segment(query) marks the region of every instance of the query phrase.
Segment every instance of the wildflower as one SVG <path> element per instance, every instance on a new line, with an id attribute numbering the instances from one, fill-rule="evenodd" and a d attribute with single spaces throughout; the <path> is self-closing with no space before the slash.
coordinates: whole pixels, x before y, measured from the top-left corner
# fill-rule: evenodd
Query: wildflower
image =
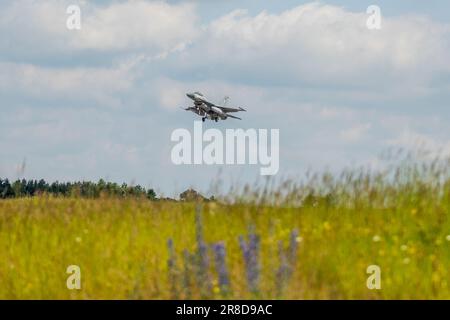
<path id="1" fill-rule="evenodd" d="M 435 282 L 436 283 L 440 282 L 441 278 L 438 272 L 433 272 L 432 277 L 432 282 Z"/>
<path id="2" fill-rule="evenodd" d="M 260 272 L 259 259 L 259 246 L 260 240 L 258 235 L 252 233 L 248 237 L 248 242 L 246 242 L 242 236 L 239 237 L 239 241 L 241 249 L 243 253 L 246 270 L 247 280 L 250 290 L 254 292 L 258 292 L 259 270 Z"/>
<path id="3" fill-rule="evenodd" d="M 219 286 L 221 290 L 225 292 L 228 290 L 229 284 L 229 277 L 226 265 L 226 254 L 225 245 L 221 242 L 220 242 L 213 245 L 214 256 L 215 260 L 215 266 L 218 273 Z"/>
<path id="4" fill-rule="evenodd" d="M 167 263 L 169 271 L 170 271 L 174 268 L 175 262 L 175 255 L 173 241 L 172 239 L 168 239 L 167 244 L 169 252 L 169 257 Z"/>
<path id="5" fill-rule="evenodd" d="M 446 240 L 450 242 L 450 235 L 447 235 L 446 238 Z"/>
<path id="6" fill-rule="evenodd" d="M 81 243 L 82 239 L 81 237 L 76 237 L 75 240 L 77 243 Z"/>
<path id="7" fill-rule="evenodd" d="M 400 247 L 401 251 L 407 251 L 408 247 L 407 245 L 403 245 Z"/>
<path id="8" fill-rule="evenodd" d="M 280 240 L 278 244 L 278 252 L 280 263 L 279 267 L 276 273 L 278 295 L 281 295 L 284 288 L 288 282 L 291 277 L 295 267 L 295 263 L 297 255 L 298 243 L 297 238 L 299 238 L 297 230 L 293 230 L 290 235 L 290 239 L 288 247 L 286 251 L 283 246 L 283 242 Z"/>
<path id="9" fill-rule="evenodd" d="M 372 239 L 373 242 L 377 242 L 381 241 L 381 237 L 377 235 L 375 235 Z"/>
<path id="10" fill-rule="evenodd" d="M 324 230 L 328 231 L 331 230 L 331 224 L 327 221 L 326 220 L 323 224 L 323 226 Z"/>
<path id="11" fill-rule="evenodd" d="M 403 264 L 409 264 L 410 263 L 410 259 L 408 258 L 404 258 L 403 260 Z"/>
<path id="12" fill-rule="evenodd" d="M 174 299 L 178 296 L 178 292 L 176 284 L 177 273 L 175 261 L 175 252 L 172 238 L 167 241 L 168 250 L 169 252 L 169 256 L 167 261 L 168 271 L 169 282 L 171 287 L 171 292 L 173 296 Z"/>
<path id="13" fill-rule="evenodd" d="M 291 266 L 292 267 L 293 267 L 297 253 L 298 246 L 298 242 L 297 240 L 299 237 L 298 232 L 299 231 L 295 229 L 291 232 L 290 236 L 289 249 L 289 262 Z"/>
<path id="14" fill-rule="evenodd" d="M 416 251 L 416 247 L 413 246 L 409 248 L 408 251 L 409 254 L 414 255 L 415 254 L 417 250 Z"/>
<path id="15" fill-rule="evenodd" d="M 280 263 L 280 265 L 276 273 L 277 285 L 277 290 L 279 295 L 281 294 L 287 281 L 289 277 L 289 267 L 288 260 L 285 253 L 283 249 L 283 244 L 281 240 L 280 239 L 278 246 L 278 251 Z"/>
<path id="16" fill-rule="evenodd" d="M 190 298 L 192 293 L 191 290 L 191 284 L 192 264 L 192 257 L 188 250 L 184 249 L 186 250 L 183 250 L 183 262 L 184 266 L 183 273 L 183 285 L 185 292 L 185 298 Z"/>

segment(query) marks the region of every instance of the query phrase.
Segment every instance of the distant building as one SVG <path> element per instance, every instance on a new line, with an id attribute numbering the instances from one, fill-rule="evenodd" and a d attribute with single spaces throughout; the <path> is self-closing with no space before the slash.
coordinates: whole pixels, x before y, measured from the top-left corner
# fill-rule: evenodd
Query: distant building
<path id="1" fill-rule="evenodd" d="M 209 201 L 211 200 L 207 198 L 202 195 L 193 189 L 191 188 L 183 192 L 179 195 L 180 200 L 183 201 Z"/>

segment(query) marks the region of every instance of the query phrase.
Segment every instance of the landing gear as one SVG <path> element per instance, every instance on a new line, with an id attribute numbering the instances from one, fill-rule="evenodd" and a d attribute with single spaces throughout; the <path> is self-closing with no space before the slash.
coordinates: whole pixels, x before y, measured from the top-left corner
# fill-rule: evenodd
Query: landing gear
<path id="1" fill-rule="evenodd" d="M 214 122 L 218 122 L 218 118 L 213 119 L 216 121 Z"/>
<path id="2" fill-rule="evenodd" d="M 207 117 L 202 117 L 202 122 L 205 122 L 206 118 Z"/>

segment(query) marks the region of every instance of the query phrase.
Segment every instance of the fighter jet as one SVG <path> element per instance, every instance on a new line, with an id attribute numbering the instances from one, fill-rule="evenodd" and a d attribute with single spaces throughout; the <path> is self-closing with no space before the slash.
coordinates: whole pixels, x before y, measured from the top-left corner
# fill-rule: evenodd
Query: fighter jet
<path id="1" fill-rule="evenodd" d="M 232 118 L 242 120 L 241 118 L 228 114 L 230 113 L 237 112 L 246 110 L 240 107 L 238 108 L 227 107 L 225 106 L 229 98 L 225 96 L 222 106 L 217 105 L 207 100 L 204 95 L 199 92 L 195 92 L 191 93 L 187 93 L 186 96 L 194 101 L 194 106 L 183 109 L 192 112 L 202 117 L 203 122 L 207 119 L 213 120 L 217 122 L 219 119 L 224 120 L 228 118 Z"/>

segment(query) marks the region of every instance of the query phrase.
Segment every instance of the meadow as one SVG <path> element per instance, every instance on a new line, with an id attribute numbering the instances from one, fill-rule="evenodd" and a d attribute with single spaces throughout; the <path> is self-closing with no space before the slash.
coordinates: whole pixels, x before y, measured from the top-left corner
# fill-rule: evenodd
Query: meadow
<path id="1" fill-rule="evenodd" d="M 151 201 L 145 198 L 111 197 L 89 198 L 40 196 L 0 200 L 0 299 L 9 299 L 255 299 L 450 299 L 450 185 L 448 160 L 436 160 L 426 164 L 406 163 L 375 173 L 365 169 L 347 170 L 338 175 L 327 173 L 310 175 L 300 182 L 286 181 L 273 187 L 248 187 L 232 191 L 217 201 L 199 203 L 189 202 Z M 66 286 L 68 265 L 78 265 L 81 270 L 81 290 L 69 290 Z M 381 290 L 371 290 L 366 286 L 369 265 L 378 265 L 381 271 Z"/>

